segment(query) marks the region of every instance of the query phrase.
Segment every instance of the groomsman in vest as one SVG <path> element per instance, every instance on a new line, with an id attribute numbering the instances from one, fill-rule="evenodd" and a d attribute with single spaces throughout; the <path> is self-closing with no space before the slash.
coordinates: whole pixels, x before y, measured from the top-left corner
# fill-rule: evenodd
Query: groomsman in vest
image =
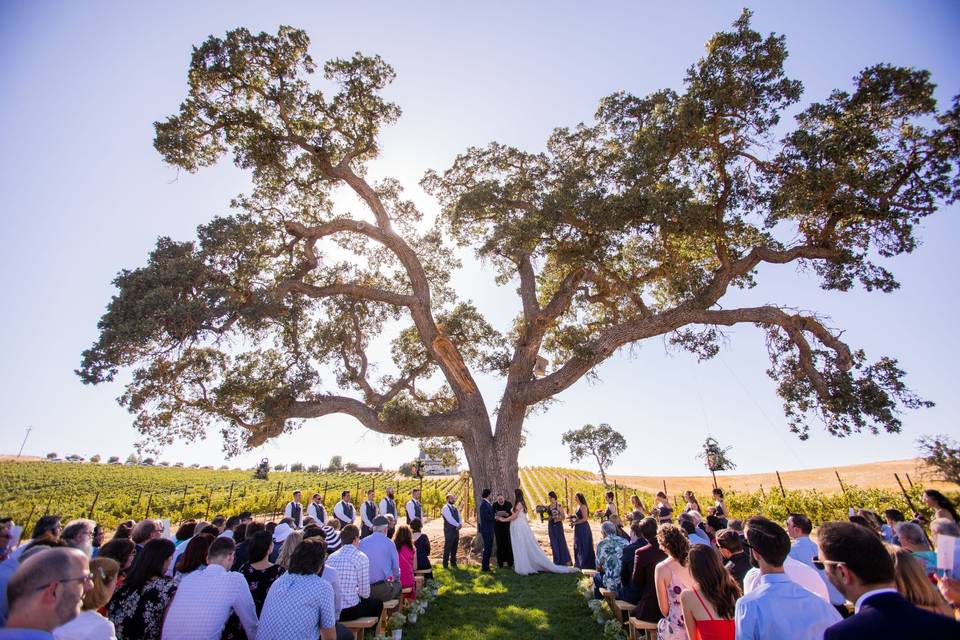
<path id="1" fill-rule="evenodd" d="M 367 492 L 367 500 L 360 506 L 362 524 L 361 531 L 361 539 L 365 538 L 373 532 L 373 522 L 378 514 L 378 508 L 375 499 L 375 490 L 370 488 Z"/>
<path id="2" fill-rule="evenodd" d="M 322 502 L 321 494 L 315 493 L 312 497 L 312 501 L 308 508 L 308 516 L 313 518 L 319 526 L 325 526 L 327 519 L 327 512 Z"/>
<path id="3" fill-rule="evenodd" d="M 412 499 L 406 503 L 406 508 L 407 524 L 409 525 L 412 520 L 417 519 L 423 522 L 423 518 L 422 507 L 420 501 L 420 490 L 415 488 L 412 492 Z"/>
<path id="4" fill-rule="evenodd" d="M 303 518 L 303 506 L 300 501 L 301 499 L 301 491 L 298 490 L 293 492 L 293 500 L 287 504 L 284 510 L 284 516 L 293 520 L 294 528 L 298 529 L 302 528 Z"/>
<path id="5" fill-rule="evenodd" d="M 354 507 L 351 503 L 351 498 L 350 491 L 343 491 L 341 500 L 334 506 L 334 515 L 341 524 L 341 531 L 344 526 L 352 525 L 355 519 L 355 512 Z"/>
<path id="6" fill-rule="evenodd" d="M 392 520 L 388 528 L 387 536 L 392 539 L 395 531 L 395 524 L 397 521 L 397 509 L 394 494 L 394 490 L 392 487 L 388 487 L 386 491 L 386 496 L 379 502 L 379 514 L 385 516 L 392 515 Z"/>
<path id="7" fill-rule="evenodd" d="M 458 510 L 454 505 L 454 495 L 449 493 L 446 497 L 446 503 L 442 509 L 441 514 L 444 521 L 444 546 L 442 562 L 444 568 L 448 568 L 448 561 L 453 568 L 457 568 L 457 552 L 459 541 L 459 533 L 462 526 L 462 521 Z"/>

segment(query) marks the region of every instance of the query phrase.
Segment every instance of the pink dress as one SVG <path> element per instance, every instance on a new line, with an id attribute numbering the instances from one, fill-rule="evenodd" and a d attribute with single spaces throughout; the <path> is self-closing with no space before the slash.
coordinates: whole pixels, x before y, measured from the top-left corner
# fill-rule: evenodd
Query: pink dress
<path id="1" fill-rule="evenodd" d="M 413 589 L 410 595 L 410 599 L 414 599 L 416 595 L 415 579 L 414 574 L 415 551 L 412 547 L 403 546 L 399 551 L 400 582 L 402 588 L 409 588 Z"/>

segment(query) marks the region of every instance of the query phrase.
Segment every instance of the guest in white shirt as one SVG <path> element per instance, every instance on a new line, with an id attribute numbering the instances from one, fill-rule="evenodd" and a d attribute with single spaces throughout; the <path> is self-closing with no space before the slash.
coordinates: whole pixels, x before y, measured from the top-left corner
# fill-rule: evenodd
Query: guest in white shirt
<path id="1" fill-rule="evenodd" d="M 394 529 L 398 516 L 396 501 L 393 487 L 387 487 L 385 497 L 379 502 L 379 513 L 390 520 L 392 517 L 392 521 L 388 527 L 387 536 L 393 539 Z"/>
<path id="2" fill-rule="evenodd" d="M 406 503 L 405 507 L 408 526 L 414 519 L 423 520 L 422 506 L 420 500 L 421 494 L 419 489 L 414 489 L 412 492 L 412 499 Z"/>
<path id="3" fill-rule="evenodd" d="M 90 572 L 93 577 L 93 588 L 83 595 L 81 610 L 78 616 L 69 622 L 53 630 L 54 640 L 112 640 L 116 638 L 114 624 L 97 611 L 110 601 L 116 588 L 120 569 L 119 563 L 112 559 L 98 557 L 90 561 Z"/>
<path id="4" fill-rule="evenodd" d="M 459 535 L 462 524 L 462 519 L 454 503 L 455 497 L 451 494 L 446 495 L 446 502 L 441 511 L 444 522 L 444 547 L 442 559 L 443 568 L 448 568 L 451 564 L 453 568 L 457 568 L 457 551 L 459 544 Z"/>
<path id="5" fill-rule="evenodd" d="M 361 525 L 361 538 L 365 538 L 371 534 L 373 530 L 373 521 L 379 514 L 378 506 L 375 500 L 375 492 L 372 488 L 367 491 L 367 499 L 360 507 Z"/>
<path id="6" fill-rule="evenodd" d="M 819 597 L 790 578 L 785 572 L 785 562 L 790 550 L 790 540 L 784 528 L 765 518 L 756 516 L 747 520 L 746 536 L 752 562 L 759 565 L 760 576 L 755 587 L 737 601 L 735 617 L 736 635 L 737 640 L 763 640 L 777 638 L 788 638 L 798 640 L 822 640 L 825 630 L 841 620 L 841 616 L 825 597 Z M 818 575 L 813 571 L 815 582 L 823 586 Z M 810 569 L 801 563 L 796 563 L 805 569 Z"/>
<path id="7" fill-rule="evenodd" d="M 239 516 L 231 516 L 225 521 L 224 528 L 219 537 L 227 537 L 234 540 L 234 532 L 236 528 L 240 523 L 240 519 Z"/>
<path id="8" fill-rule="evenodd" d="M 228 571 L 234 561 L 235 543 L 230 538 L 217 538 L 210 546 L 207 556 L 207 566 L 192 572 L 184 577 L 168 610 L 163 627 L 162 640 L 219 640 L 232 611 L 236 613 L 248 638 L 256 638 L 258 622 L 255 604 L 246 581 L 240 573 Z"/>
<path id="9" fill-rule="evenodd" d="M 327 518 L 327 511 L 323 503 L 321 494 L 315 493 L 312 497 L 312 501 L 308 508 L 308 516 L 313 518 L 318 526 L 322 526 L 326 524 Z"/>

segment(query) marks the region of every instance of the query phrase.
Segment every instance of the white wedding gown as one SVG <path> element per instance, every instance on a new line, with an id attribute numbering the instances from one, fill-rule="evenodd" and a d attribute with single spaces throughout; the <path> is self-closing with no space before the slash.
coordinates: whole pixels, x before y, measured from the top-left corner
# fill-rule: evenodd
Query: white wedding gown
<path id="1" fill-rule="evenodd" d="M 557 565 L 549 560 L 537 542 L 524 512 L 510 522 L 510 534 L 513 553 L 515 572 L 520 575 L 528 575 L 540 572 L 561 573 L 572 573 L 580 570 L 575 567 Z"/>

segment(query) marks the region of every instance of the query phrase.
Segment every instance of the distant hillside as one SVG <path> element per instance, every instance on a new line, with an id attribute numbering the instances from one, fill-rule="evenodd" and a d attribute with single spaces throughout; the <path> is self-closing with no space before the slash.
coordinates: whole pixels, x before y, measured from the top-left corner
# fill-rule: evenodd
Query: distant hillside
<path id="1" fill-rule="evenodd" d="M 837 472 L 845 485 L 890 489 L 899 489 L 893 473 L 899 474 L 901 481 L 909 488 L 908 477 L 915 482 L 922 481 L 925 487 L 957 491 L 957 486 L 925 479 L 925 470 L 920 459 L 907 459 L 854 465 L 781 472 L 780 476 L 786 489 L 814 489 L 826 493 L 836 493 L 841 491 L 835 472 Z M 663 489 L 664 480 L 669 494 L 678 493 L 688 489 L 699 495 L 708 494 L 712 488 L 712 480 L 709 475 L 687 476 L 608 476 L 609 480 L 626 484 L 652 492 Z M 778 488 L 777 478 L 774 472 L 753 474 L 735 474 L 717 473 L 718 484 L 725 489 L 744 491 L 755 491 L 762 486 L 765 490 Z"/>

